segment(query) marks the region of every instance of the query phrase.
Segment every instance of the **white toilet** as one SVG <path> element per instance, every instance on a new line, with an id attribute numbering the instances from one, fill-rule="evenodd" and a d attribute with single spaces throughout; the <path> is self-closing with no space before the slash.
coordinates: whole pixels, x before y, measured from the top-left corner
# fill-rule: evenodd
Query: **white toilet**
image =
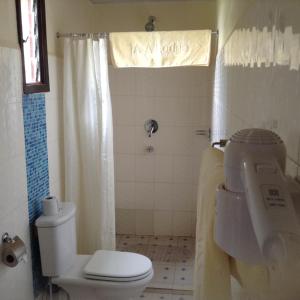
<path id="1" fill-rule="evenodd" d="M 71 300 L 127 300 L 137 296 L 144 290 L 153 277 L 153 270 L 151 261 L 146 257 L 140 254 L 125 252 L 98 250 L 92 255 L 76 255 L 75 205 L 71 202 L 62 204 L 62 208 L 57 216 L 41 216 L 36 221 L 36 225 L 38 229 L 38 234 L 43 275 L 51 278 L 53 283 L 58 285 L 68 292 Z"/>

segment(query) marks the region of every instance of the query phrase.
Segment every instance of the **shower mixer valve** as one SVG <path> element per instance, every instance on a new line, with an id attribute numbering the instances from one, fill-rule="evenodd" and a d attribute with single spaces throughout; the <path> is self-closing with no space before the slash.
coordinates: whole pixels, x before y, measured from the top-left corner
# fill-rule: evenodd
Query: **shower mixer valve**
<path id="1" fill-rule="evenodd" d="M 153 136 L 152 135 L 156 132 L 157 132 L 158 128 L 158 122 L 156 120 L 150 119 L 145 122 L 144 127 L 147 133 L 149 138 Z"/>

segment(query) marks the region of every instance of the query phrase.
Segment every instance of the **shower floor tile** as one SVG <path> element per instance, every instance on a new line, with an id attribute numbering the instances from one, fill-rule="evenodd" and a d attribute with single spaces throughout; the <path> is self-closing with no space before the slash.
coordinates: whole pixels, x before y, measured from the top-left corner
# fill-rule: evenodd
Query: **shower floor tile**
<path id="1" fill-rule="evenodd" d="M 164 289 L 173 290 L 192 291 L 193 285 L 193 273 L 195 253 L 195 242 L 194 238 L 186 237 L 164 237 L 146 236 L 124 235 L 117 235 L 117 250 L 122 251 L 127 251 L 142 254 L 148 257 L 152 260 L 154 271 L 154 276 L 151 283 L 149 284 L 149 288 L 156 289 Z M 144 293 L 140 298 L 155 300 L 158 299 L 164 299 L 179 300 L 181 296 L 179 295 L 163 294 L 163 298 L 157 298 L 158 294 Z M 182 300 L 192 299 L 191 296 L 183 295 Z M 152 298 L 154 294 L 156 298 Z M 171 295 L 174 298 L 170 298 Z"/>
<path id="2" fill-rule="evenodd" d="M 164 294 L 152 293 L 148 293 L 146 292 L 135 298 L 132 300 L 193 300 L 193 296 L 189 295 L 171 294 Z"/>

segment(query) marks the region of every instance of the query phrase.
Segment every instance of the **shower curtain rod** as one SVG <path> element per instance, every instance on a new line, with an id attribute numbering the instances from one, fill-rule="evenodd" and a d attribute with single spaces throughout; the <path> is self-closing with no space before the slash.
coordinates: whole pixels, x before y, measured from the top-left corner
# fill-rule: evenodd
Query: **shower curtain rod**
<path id="1" fill-rule="evenodd" d="M 84 38 L 88 37 L 97 38 L 104 38 L 109 36 L 109 33 L 104 32 L 96 33 L 61 33 L 57 32 L 56 35 L 57 38 L 64 38 L 73 37 Z"/>
<path id="2" fill-rule="evenodd" d="M 109 33 L 104 32 L 96 33 L 61 33 L 57 32 L 56 35 L 57 38 L 61 38 L 76 37 L 81 38 L 92 37 L 101 38 L 105 38 L 109 36 Z M 219 35 L 219 31 L 217 29 L 216 31 L 212 31 L 211 34 L 214 35 L 218 36 Z"/>

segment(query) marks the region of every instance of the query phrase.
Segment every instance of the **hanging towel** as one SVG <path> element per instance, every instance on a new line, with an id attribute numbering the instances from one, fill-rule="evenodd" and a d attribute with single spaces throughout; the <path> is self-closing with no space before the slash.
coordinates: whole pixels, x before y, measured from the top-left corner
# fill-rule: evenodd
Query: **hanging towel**
<path id="1" fill-rule="evenodd" d="M 196 239 L 196 255 L 194 285 L 194 300 L 230 300 L 234 299 L 242 300 L 246 299 L 257 300 L 266 300 L 275 299 L 268 297 L 269 285 L 269 273 L 266 267 L 254 265 L 251 266 L 236 260 L 231 257 L 218 247 L 214 240 L 215 206 L 215 192 L 218 185 L 224 181 L 224 173 L 223 162 L 224 156 L 222 151 L 209 147 L 204 153 L 202 159 L 201 172 L 199 180 L 197 218 Z M 237 280 L 241 287 L 241 294 L 236 297 L 232 298 L 231 291 L 231 275 Z"/>
<path id="2" fill-rule="evenodd" d="M 228 255 L 217 246 L 214 241 L 215 200 L 215 193 L 216 187 L 224 180 L 223 171 L 223 153 L 216 149 L 210 147 L 203 153 L 200 177 L 199 178 L 198 192 L 196 236 L 196 250 L 195 265 L 194 288 L 194 300 L 231 300 L 230 279 L 230 264 Z"/>
<path id="3" fill-rule="evenodd" d="M 150 32 L 124 32 L 110 33 L 110 48 L 113 65 L 118 68 L 133 67 L 158 68 L 163 67 L 192 66 L 209 66 L 211 43 L 211 30 L 192 30 L 190 31 L 172 31 Z"/>

